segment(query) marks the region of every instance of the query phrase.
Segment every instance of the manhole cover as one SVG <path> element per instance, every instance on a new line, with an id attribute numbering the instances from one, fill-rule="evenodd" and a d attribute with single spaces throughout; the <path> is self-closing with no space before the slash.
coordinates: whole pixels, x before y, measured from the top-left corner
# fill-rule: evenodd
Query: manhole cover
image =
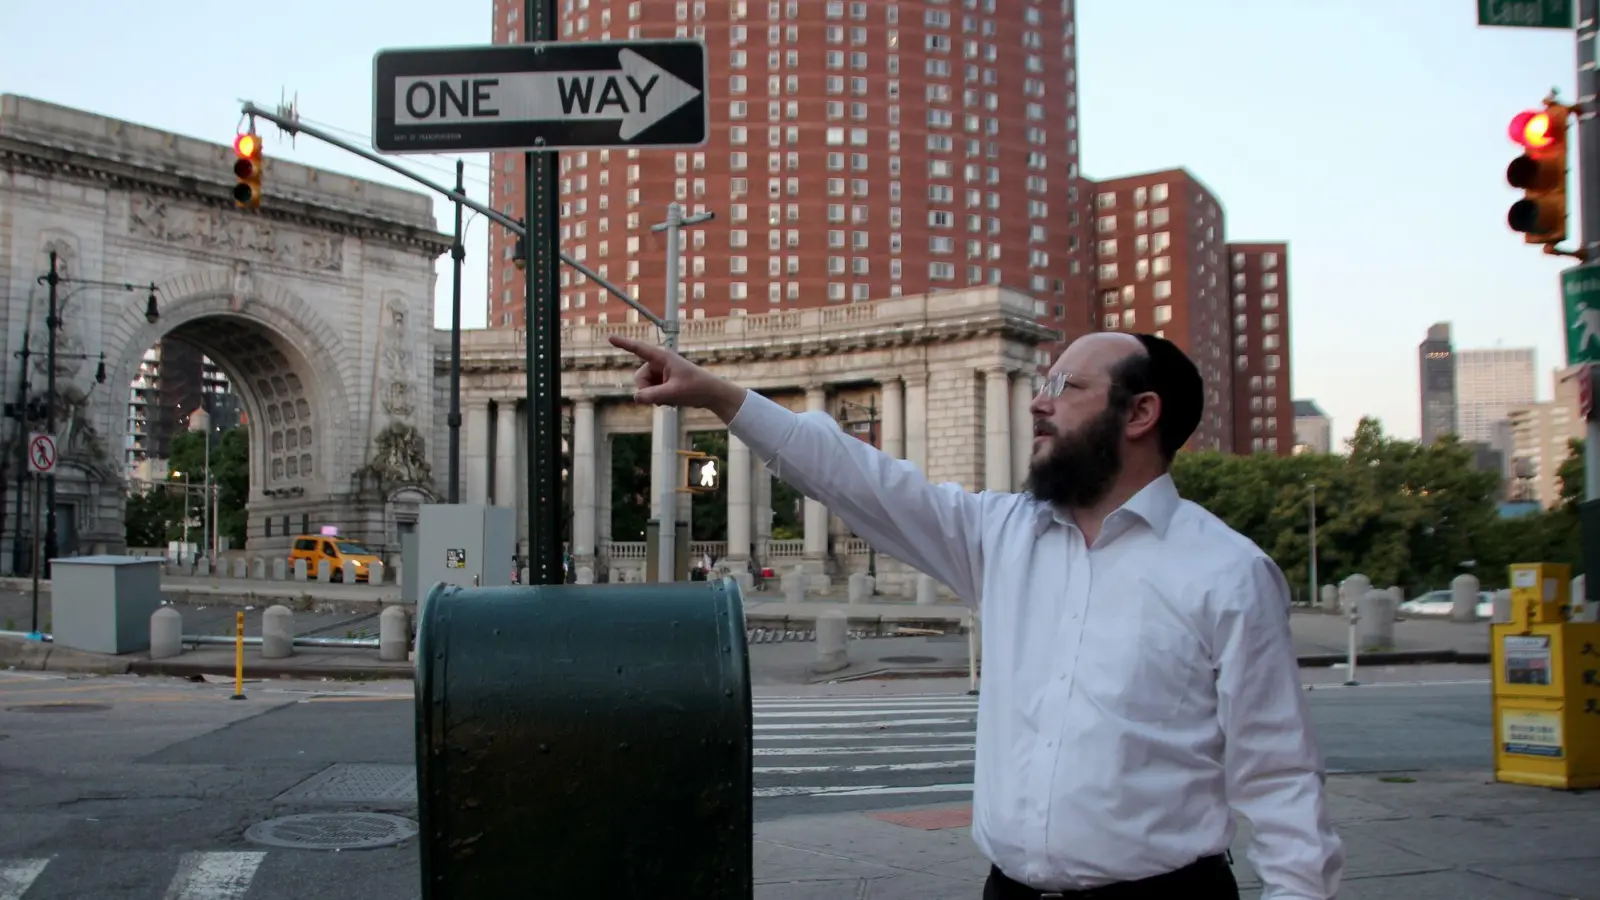
<path id="1" fill-rule="evenodd" d="M 346 850 L 378 848 L 400 843 L 416 835 L 419 826 L 410 819 L 382 813 L 361 812 L 357 813 L 320 813 L 292 815 L 259 822 L 245 831 L 245 839 L 255 843 L 282 848 L 317 850 Z"/>
<path id="2" fill-rule="evenodd" d="M 78 703 L 60 702 L 23 705 L 8 707 L 6 711 L 15 712 L 54 713 L 76 713 L 99 712 L 111 709 L 110 705 L 91 703 Z"/>
<path id="3" fill-rule="evenodd" d="M 939 661 L 937 657 L 927 656 L 908 655 L 906 656 L 890 656 L 880 658 L 880 662 L 900 664 L 919 664 L 934 663 Z"/>

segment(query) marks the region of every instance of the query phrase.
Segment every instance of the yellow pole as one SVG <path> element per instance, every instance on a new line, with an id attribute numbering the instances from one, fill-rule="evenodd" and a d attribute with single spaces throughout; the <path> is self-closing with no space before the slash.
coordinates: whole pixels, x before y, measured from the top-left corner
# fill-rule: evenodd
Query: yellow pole
<path id="1" fill-rule="evenodd" d="M 235 667 L 235 691 L 231 699 L 245 699 L 243 688 L 244 639 L 244 612 L 241 610 L 236 613 L 236 635 L 235 648 L 236 652 Z"/>

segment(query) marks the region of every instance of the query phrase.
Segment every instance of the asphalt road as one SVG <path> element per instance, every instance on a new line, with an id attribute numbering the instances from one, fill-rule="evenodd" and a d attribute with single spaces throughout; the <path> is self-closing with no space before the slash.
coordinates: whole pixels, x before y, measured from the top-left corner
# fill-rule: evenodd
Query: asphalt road
<path id="1" fill-rule="evenodd" d="M 246 829 L 277 816 L 354 811 L 395 814 L 414 820 L 413 707 L 407 682 L 362 687 L 287 683 L 247 685 L 248 700 L 230 700 L 231 686 L 136 678 L 72 679 L 0 672 L 0 900 L 307 900 L 393 900 L 420 896 L 416 841 L 369 850 L 330 852 L 267 846 L 245 839 Z M 912 806 L 961 800 L 970 795 L 974 700 L 959 691 L 921 695 L 860 684 L 857 695 L 756 698 L 755 815 L 761 821 L 809 812 Z M 1316 688 L 1307 693 L 1330 768 L 1361 771 L 1478 767 L 1490 764 L 1488 686 L 1484 684 L 1390 685 Z M 1402 680 L 1404 672 L 1370 677 Z"/>

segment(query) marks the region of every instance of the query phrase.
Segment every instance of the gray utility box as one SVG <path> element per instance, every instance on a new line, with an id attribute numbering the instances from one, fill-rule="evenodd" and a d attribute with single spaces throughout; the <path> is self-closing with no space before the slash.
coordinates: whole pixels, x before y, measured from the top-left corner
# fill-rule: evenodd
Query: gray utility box
<path id="1" fill-rule="evenodd" d="M 51 610 L 53 640 L 56 645 L 97 653 L 122 654 L 149 649 L 150 617 L 162 605 L 161 582 L 163 558 L 100 555 L 52 559 Z"/>
<path id="2" fill-rule="evenodd" d="M 517 529 L 514 510 L 508 507 L 458 504 L 431 504 L 420 506 L 415 552 L 407 555 L 417 559 L 416 574 L 420 597 L 425 597 L 434 584 L 442 582 L 466 588 L 510 585 L 517 562 L 515 558 Z"/>

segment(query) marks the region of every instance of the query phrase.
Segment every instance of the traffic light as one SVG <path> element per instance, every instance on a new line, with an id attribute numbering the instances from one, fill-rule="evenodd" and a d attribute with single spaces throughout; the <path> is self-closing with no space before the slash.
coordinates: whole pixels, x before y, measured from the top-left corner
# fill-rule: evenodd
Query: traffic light
<path id="1" fill-rule="evenodd" d="M 1525 243 L 1552 246 L 1567 238 L 1567 196 L 1568 118 L 1572 108 L 1547 99 L 1543 109 L 1525 111 L 1514 117 L 1509 129 L 1510 138 L 1524 149 L 1523 154 L 1509 164 L 1505 177 L 1510 186 L 1523 190 L 1525 196 L 1510 207 L 1506 220 L 1512 229 L 1525 235 Z"/>
<path id="2" fill-rule="evenodd" d="M 718 490 L 722 473 L 722 462 L 719 458 L 695 452 L 679 451 L 684 461 L 682 484 L 680 490 L 692 493 L 712 493 Z"/>
<path id="3" fill-rule="evenodd" d="M 237 157 L 233 167 L 237 182 L 233 190 L 233 197 L 238 208 L 254 209 L 259 207 L 261 201 L 263 164 L 260 138 L 253 133 L 239 134 L 234 143 L 234 149 Z"/>

